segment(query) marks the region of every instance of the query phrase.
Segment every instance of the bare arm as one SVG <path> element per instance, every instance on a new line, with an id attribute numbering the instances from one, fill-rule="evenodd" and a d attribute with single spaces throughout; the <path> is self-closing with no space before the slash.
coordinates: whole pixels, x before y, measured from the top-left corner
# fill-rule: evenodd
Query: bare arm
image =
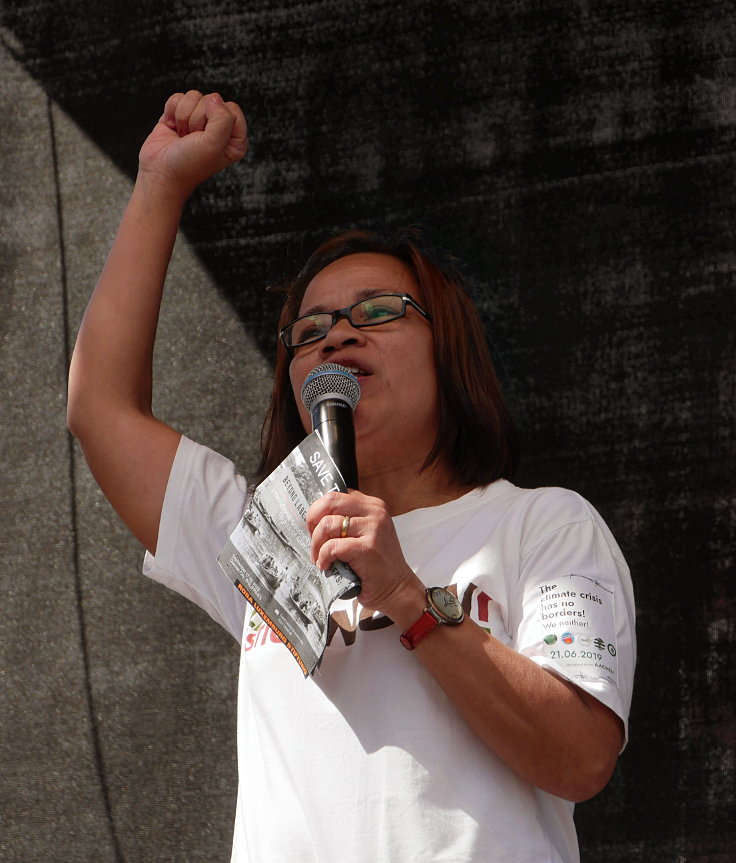
<path id="1" fill-rule="evenodd" d="M 107 262 L 87 308 L 74 349 L 69 378 L 68 423 L 73 434 L 79 439 L 86 459 L 101 488 L 130 529 L 149 551 L 155 552 L 164 493 L 180 434 L 154 417 L 151 409 L 153 347 L 165 277 L 183 207 L 192 190 L 203 180 L 242 157 L 247 149 L 246 123 L 242 113 L 235 103 L 224 103 L 219 96 L 191 91 L 173 95 L 167 102 L 163 115 L 141 149 L 138 177 Z"/>

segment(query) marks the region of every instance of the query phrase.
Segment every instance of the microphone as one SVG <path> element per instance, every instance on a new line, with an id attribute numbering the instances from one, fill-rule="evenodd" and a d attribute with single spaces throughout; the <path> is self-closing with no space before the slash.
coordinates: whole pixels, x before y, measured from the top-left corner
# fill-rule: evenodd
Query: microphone
<path id="1" fill-rule="evenodd" d="M 324 445 L 340 472 L 347 486 L 354 489 L 358 489 L 358 480 L 353 413 L 360 397 L 360 386 L 356 378 L 347 368 L 335 363 L 325 363 L 316 367 L 308 374 L 301 391 L 302 402 L 311 415 L 313 431 L 317 431 Z"/>

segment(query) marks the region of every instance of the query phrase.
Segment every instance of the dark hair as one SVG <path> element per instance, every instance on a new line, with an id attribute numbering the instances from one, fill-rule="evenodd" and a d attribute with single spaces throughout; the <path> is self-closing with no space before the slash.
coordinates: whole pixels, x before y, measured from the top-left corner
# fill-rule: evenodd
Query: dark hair
<path id="1" fill-rule="evenodd" d="M 317 274 L 334 261 L 352 254 L 370 252 L 393 256 L 406 265 L 422 290 L 425 308 L 431 317 L 439 393 L 439 427 L 436 441 L 424 465 L 424 469 L 443 458 L 458 483 L 475 487 L 485 485 L 499 478 L 512 478 L 518 462 L 519 448 L 517 432 L 506 406 L 492 361 L 486 335 L 476 308 L 464 290 L 459 272 L 449 256 L 427 246 L 420 228 L 409 226 L 388 239 L 372 232 L 353 230 L 342 233 L 322 243 L 310 257 L 297 276 L 277 287 L 287 293 L 278 324 L 282 327 L 297 317 L 306 288 Z M 290 356 L 279 339 L 276 361 L 274 387 L 261 434 L 262 456 L 255 481 L 264 479 L 305 436 L 289 377 Z"/>

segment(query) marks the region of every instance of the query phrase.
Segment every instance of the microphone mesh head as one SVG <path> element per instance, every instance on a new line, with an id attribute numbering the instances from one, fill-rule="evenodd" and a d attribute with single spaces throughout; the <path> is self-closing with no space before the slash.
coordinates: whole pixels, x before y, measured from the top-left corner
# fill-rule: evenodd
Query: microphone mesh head
<path id="1" fill-rule="evenodd" d="M 314 405 L 328 397 L 340 398 L 348 402 L 350 408 L 354 411 L 360 397 L 360 386 L 357 379 L 347 368 L 335 363 L 324 363 L 314 368 L 308 375 L 302 387 L 301 396 L 304 405 L 310 413 Z"/>

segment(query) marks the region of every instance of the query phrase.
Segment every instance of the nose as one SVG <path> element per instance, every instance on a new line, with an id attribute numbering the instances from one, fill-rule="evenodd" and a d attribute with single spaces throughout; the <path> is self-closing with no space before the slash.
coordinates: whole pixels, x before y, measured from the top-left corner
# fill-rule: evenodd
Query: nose
<path id="1" fill-rule="evenodd" d="M 361 329 L 355 328 L 346 317 L 340 317 L 324 338 L 319 343 L 320 355 L 327 357 L 335 351 L 347 345 L 359 345 L 365 343 L 365 339 Z"/>

